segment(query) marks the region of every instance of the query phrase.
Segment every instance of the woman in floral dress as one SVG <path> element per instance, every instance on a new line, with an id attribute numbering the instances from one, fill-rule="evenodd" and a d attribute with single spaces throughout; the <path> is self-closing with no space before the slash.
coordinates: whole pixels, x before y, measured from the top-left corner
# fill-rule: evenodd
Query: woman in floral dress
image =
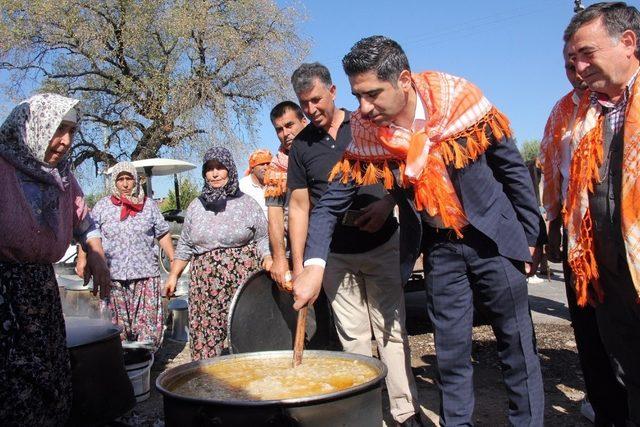
<path id="1" fill-rule="evenodd" d="M 267 224 L 259 204 L 252 198 L 239 191 L 236 166 L 229 151 L 221 147 L 213 147 L 205 153 L 202 175 L 205 180 L 202 192 L 188 207 L 181 236 L 177 245 L 175 257 L 166 285 L 167 295 L 173 294 L 179 276 L 191 259 L 191 282 L 189 292 L 189 334 L 192 361 L 218 356 L 223 349 L 227 333 L 227 318 L 229 305 L 238 287 L 247 280 L 250 274 L 259 269 L 259 259 L 265 264 L 270 261 L 267 233 Z"/>
<path id="2" fill-rule="evenodd" d="M 111 194 L 99 200 L 91 212 L 91 216 L 101 231 L 104 249 L 110 269 L 112 282 L 110 302 L 113 323 L 123 326 L 122 340 L 144 343 L 155 351 L 160 346 L 163 332 L 163 323 L 161 299 L 161 286 L 157 240 L 169 258 L 173 260 L 173 248 L 168 225 L 153 200 L 146 198 L 140 184 L 135 166 L 129 162 L 121 162 L 112 167 L 110 187 Z"/>
<path id="3" fill-rule="evenodd" d="M 49 426 L 64 425 L 70 412 L 72 399 L 70 361 L 66 343 L 65 325 L 58 288 L 52 264 L 64 255 L 73 237 L 88 251 L 86 276 L 93 276 L 94 290 L 100 287 L 102 297 L 108 297 L 109 274 L 100 239 L 100 235 L 89 215 L 81 189 L 70 170 L 71 160 L 68 154 L 80 119 L 77 100 L 49 93 L 32 96 L 15 107 L 0 128 L 0 307 L 0 426 Z"/>

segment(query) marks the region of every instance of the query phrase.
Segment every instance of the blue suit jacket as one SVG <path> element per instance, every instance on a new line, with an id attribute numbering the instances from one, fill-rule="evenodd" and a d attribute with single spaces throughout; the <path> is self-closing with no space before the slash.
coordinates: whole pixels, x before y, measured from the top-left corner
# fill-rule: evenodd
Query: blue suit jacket
<path id="1" fill-rule="evenodd" d="M 531 261 L 529 246 L 541 245 L 546 239 L 546 232 L 536 199 L 530 175 L 513 140 L 507 137 L 498 142 L 489 134 L 492 144 L 482 156 L 460 169 L 448 168 L 451 180 L 470 224 L 485 235 L 494 243 L 499 254 L 510 259 L 521 261 Z M 319 258 L 326 260 L 336 217 L 347 210 L 355 193 L 354 182 L 344 184 L 336 180 L 331 183 L 311 214 L 304 259 Z M 407 280 L 420 253 L 423 227 L 420 215 L 415 209 L 412 190 L 396 187 L 390 191 L 399 207 L 400 219 L 400 252 L 403 282 Z"/>

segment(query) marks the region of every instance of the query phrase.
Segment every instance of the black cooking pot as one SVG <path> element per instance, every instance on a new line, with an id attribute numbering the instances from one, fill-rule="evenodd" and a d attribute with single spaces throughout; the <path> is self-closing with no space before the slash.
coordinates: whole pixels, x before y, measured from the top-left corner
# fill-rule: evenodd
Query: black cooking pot
<path id="1" fill-rule="evenodd" d="M 382 409 L 381 384 L 387 373 L 386 366 L 378 360 L 370 357 L 350 353 L 312 350 L 304 352 L 304 358 L 327 357 L 361 361 L 375 368 L 378 374 L 374 379 L 354 387 L 333 393 L 301 398 L 264 401 L 246 400 L 227 400 L 195 398 L 177 394 L 171 390 L 200 371 L 202 367 L 220 363 L 230 359 L 239 360 L 243 359 L 292 357 L 292 351 L 277 351 L 236 354 L 188 363 L 163 372 L 156 380 L 156 388 L 163 394 L 165 422 L 165 426 L 250 426 L 254 427 L 281 426 L 312 427 L 333 427 L 340 426 L 361 427 L 382 426 Z"/>
<path id="2" fill-rule="evenodd" d="M 68 426 L 89 426 L 102 425 L 122 415 L 134 407 L 135 401 L 132 385 L 126 373 L 123 357 L 120 335 L 122 328 L 103 320 L 84 317 L 65 317 L 68 350 L 71 360 L 73 399 L 70 418 L 68 422 Z"/>

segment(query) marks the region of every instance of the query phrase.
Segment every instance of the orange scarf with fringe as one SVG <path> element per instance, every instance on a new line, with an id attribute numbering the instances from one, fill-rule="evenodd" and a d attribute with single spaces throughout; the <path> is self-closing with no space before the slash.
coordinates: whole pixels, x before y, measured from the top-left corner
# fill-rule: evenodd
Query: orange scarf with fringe
<path id="1" fill-rule="evenodd" d="M 578 114 L 582 121 L 580 126 L 576 128 L 572 142 L 574 149 L 571 162 L 569 186 L 565 208 L 564 222 L 568 232 L 568 260 L 574 276 L 574 284 L 579 305 L 584 306 L 590 301 L 603 301 L 604 294 L 598 279 L 598 267 L 595 259 L 593 241 L 593 227 L 589 204 L 589 194 L 600 179 L 599 170 L 603 160 L 603 127 L 604 117 L 600 103 L 590 104 L 589 96 L 584 96 L 580 103 Z M 627 263 L 636 292 L 640 295 L 640 101 L 640 78 L 637 78 L 630 90 L 625 113 L 621 200 L 621 213 L 622 233 L 625 245 Z"/>
<path id="2" fill-rule="evenodd" d="M 275 197 L 276 198 L 286 194 L 287 188 L 287 178 L 288 156 L 281 148 L 272 160 L 265 172 L 264 183 L 265 181 L 265 198 Z"/>
<path id="3" fill-rule="evenodd" d="M 343 183 L 354 180 L 357 185 L 367 185 L 383 182 L 386 189 L 392 189 L 394 178 L 389 165 L 398 165 L 402 181 L 397 184 L 403 187 L 413 186 L 416 209 L 425 211 L 432 216 L 440 216 L 445 227 L 451 228 L 461 237 L 461 230 L 467 223 L 463 208 L 455 192 L 446 168 L 450 165 L 457 169 L 462 168 L 482 155 L 491 144 L 485 133 L 490 129 L 497 140 L 511 136 L 508 119 L 485 98 L 479 88 L 462 78 L 438 72 L 426 72 L 412 75 L 418 97 L 417 102 L 423 102 L 427 118 L 424 129 L 411 133 L 398 128 L 379 127 L 368 121 L 357 111 L 351 116 L 351 124 L 353 140 L 346 150 L 342 160 L 333 168 L 329 179 L 333 180 L 340 175 Z M 466 143 L 460 143 L 459 139 L 465 139 Z"/>
<path id="4" fill-rule="evenodd" d="M 555 104 L 547 121 L 540 147 L 540 159 L 543 183 L 542 201 L 546 212 L 546 221 L 551 221 L 561 215 L 563 202 L 562 184 L 563 176 L 561 172 L 563 152 L 562 143 L 570 144 L 570 136 L 566 136 L 568 132 L 573 132 L 578 123 L 574 95 L 575 91 L 572 90 Z M 569 141 L 562 141 L 565 137 Z"/>

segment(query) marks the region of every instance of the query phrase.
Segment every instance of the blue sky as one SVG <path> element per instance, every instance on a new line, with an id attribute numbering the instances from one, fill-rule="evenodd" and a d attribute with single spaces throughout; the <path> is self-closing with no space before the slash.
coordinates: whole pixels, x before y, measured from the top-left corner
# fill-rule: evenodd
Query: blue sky
<path id="1" fill-rule="evenodd" d="M 341 59 L 355 42 L 364 37 L 376 34 L 388 36 L 401 44 L 407 54 L 413 71 L 436 70 L 464 77 L 480 87 L 490 101 L 505 113 L 510 119 L 518 141 L 541 138 L 546 119 L 554 103 L 571 88 L 564 74 L 562 55 L 562 34 L 573 13 L 574 0 L 496 0 L 474 1 L 469 0 L 449 1 L 361 1 L 316 0 L 303 2 L 308 19 L 300 28 L 303 34 L 310 38 L 312 47 L 307 61 L 319 61 L 329 68 L 338 91 L 337 105 L 351 109 L 357 108 L 356 99 L 351 95 L 348 81 L 341 68 Z M 265 110 L 261 116 L 258 145 L 276 151 L 278 143 Z M 585 6 L 595 2 L 585 1 Z"/>
<path id="2" fill-rule="evenodd" d="M 414 71 L 437 70 L 464 77 L 478 85 L 489 99 L 510 118 L 517 137 L 521 141 L 540 138 L 550 109 L 556 101 L 570 89 L 564 73 L 562 57 L 562 32 L 573 14 L 574 0 L 568 0 L 402 1 L 348 1 L 325 0 L 304 2 L 308 19 L 300 28 L 311 39 L 312 47 L 307 60 L 322 62 L 329 68 L 338 90 L 337 104 L 350 109 L 357 108 L 356 100 L 350 93 L 348 82 L 341 68 L 341 58 L 358 39 L 375 34 L 381 34 L 394 39 L 402 45 Z M 260 143 L 267 148 L 276 149 L 277 142 L 265 113 L 261 121 Z"/>
<path id="3" fill-rule="evenodd" d="M 351 0 L 308 0 L 299 2 L 308 20 L 299 25 L 300 32 L 310 41 L 310 52 L 305 61 L 318 61 L 328 66 L 338 90 L 337 105 L 349 109 L 356 109 L 357 105 L 341 67 L 341 58 L 358 39 L 378 33 L 393 38 L 403 46 L 414 71 L 437 70 L 464 77 L 476 84 L 483 90 L 488 99 L 510 118 L 516 136 L 520 142 L 540 138 L 549 112 L 554 103 L 570 89 L 564 73 L 562 57 L 562 34 L 573 13 L 574 0 L 461 0 L 457 1 L 411 0 Z M 256 146 L 276 151 L 278 142 L 268 117 L 269 107 L 260 113 Z M 157 190 L 156 196 L 163 196 L 172 184 L 171 179 L 160 179 L 153 184 Z M 7 114 L 12 105 L 0 96 L 0 117 Z M 246 159 L 236 158 L 240 171 L 246 167 Z M 587 6 L 595 1 L 583 1 Z"/>

